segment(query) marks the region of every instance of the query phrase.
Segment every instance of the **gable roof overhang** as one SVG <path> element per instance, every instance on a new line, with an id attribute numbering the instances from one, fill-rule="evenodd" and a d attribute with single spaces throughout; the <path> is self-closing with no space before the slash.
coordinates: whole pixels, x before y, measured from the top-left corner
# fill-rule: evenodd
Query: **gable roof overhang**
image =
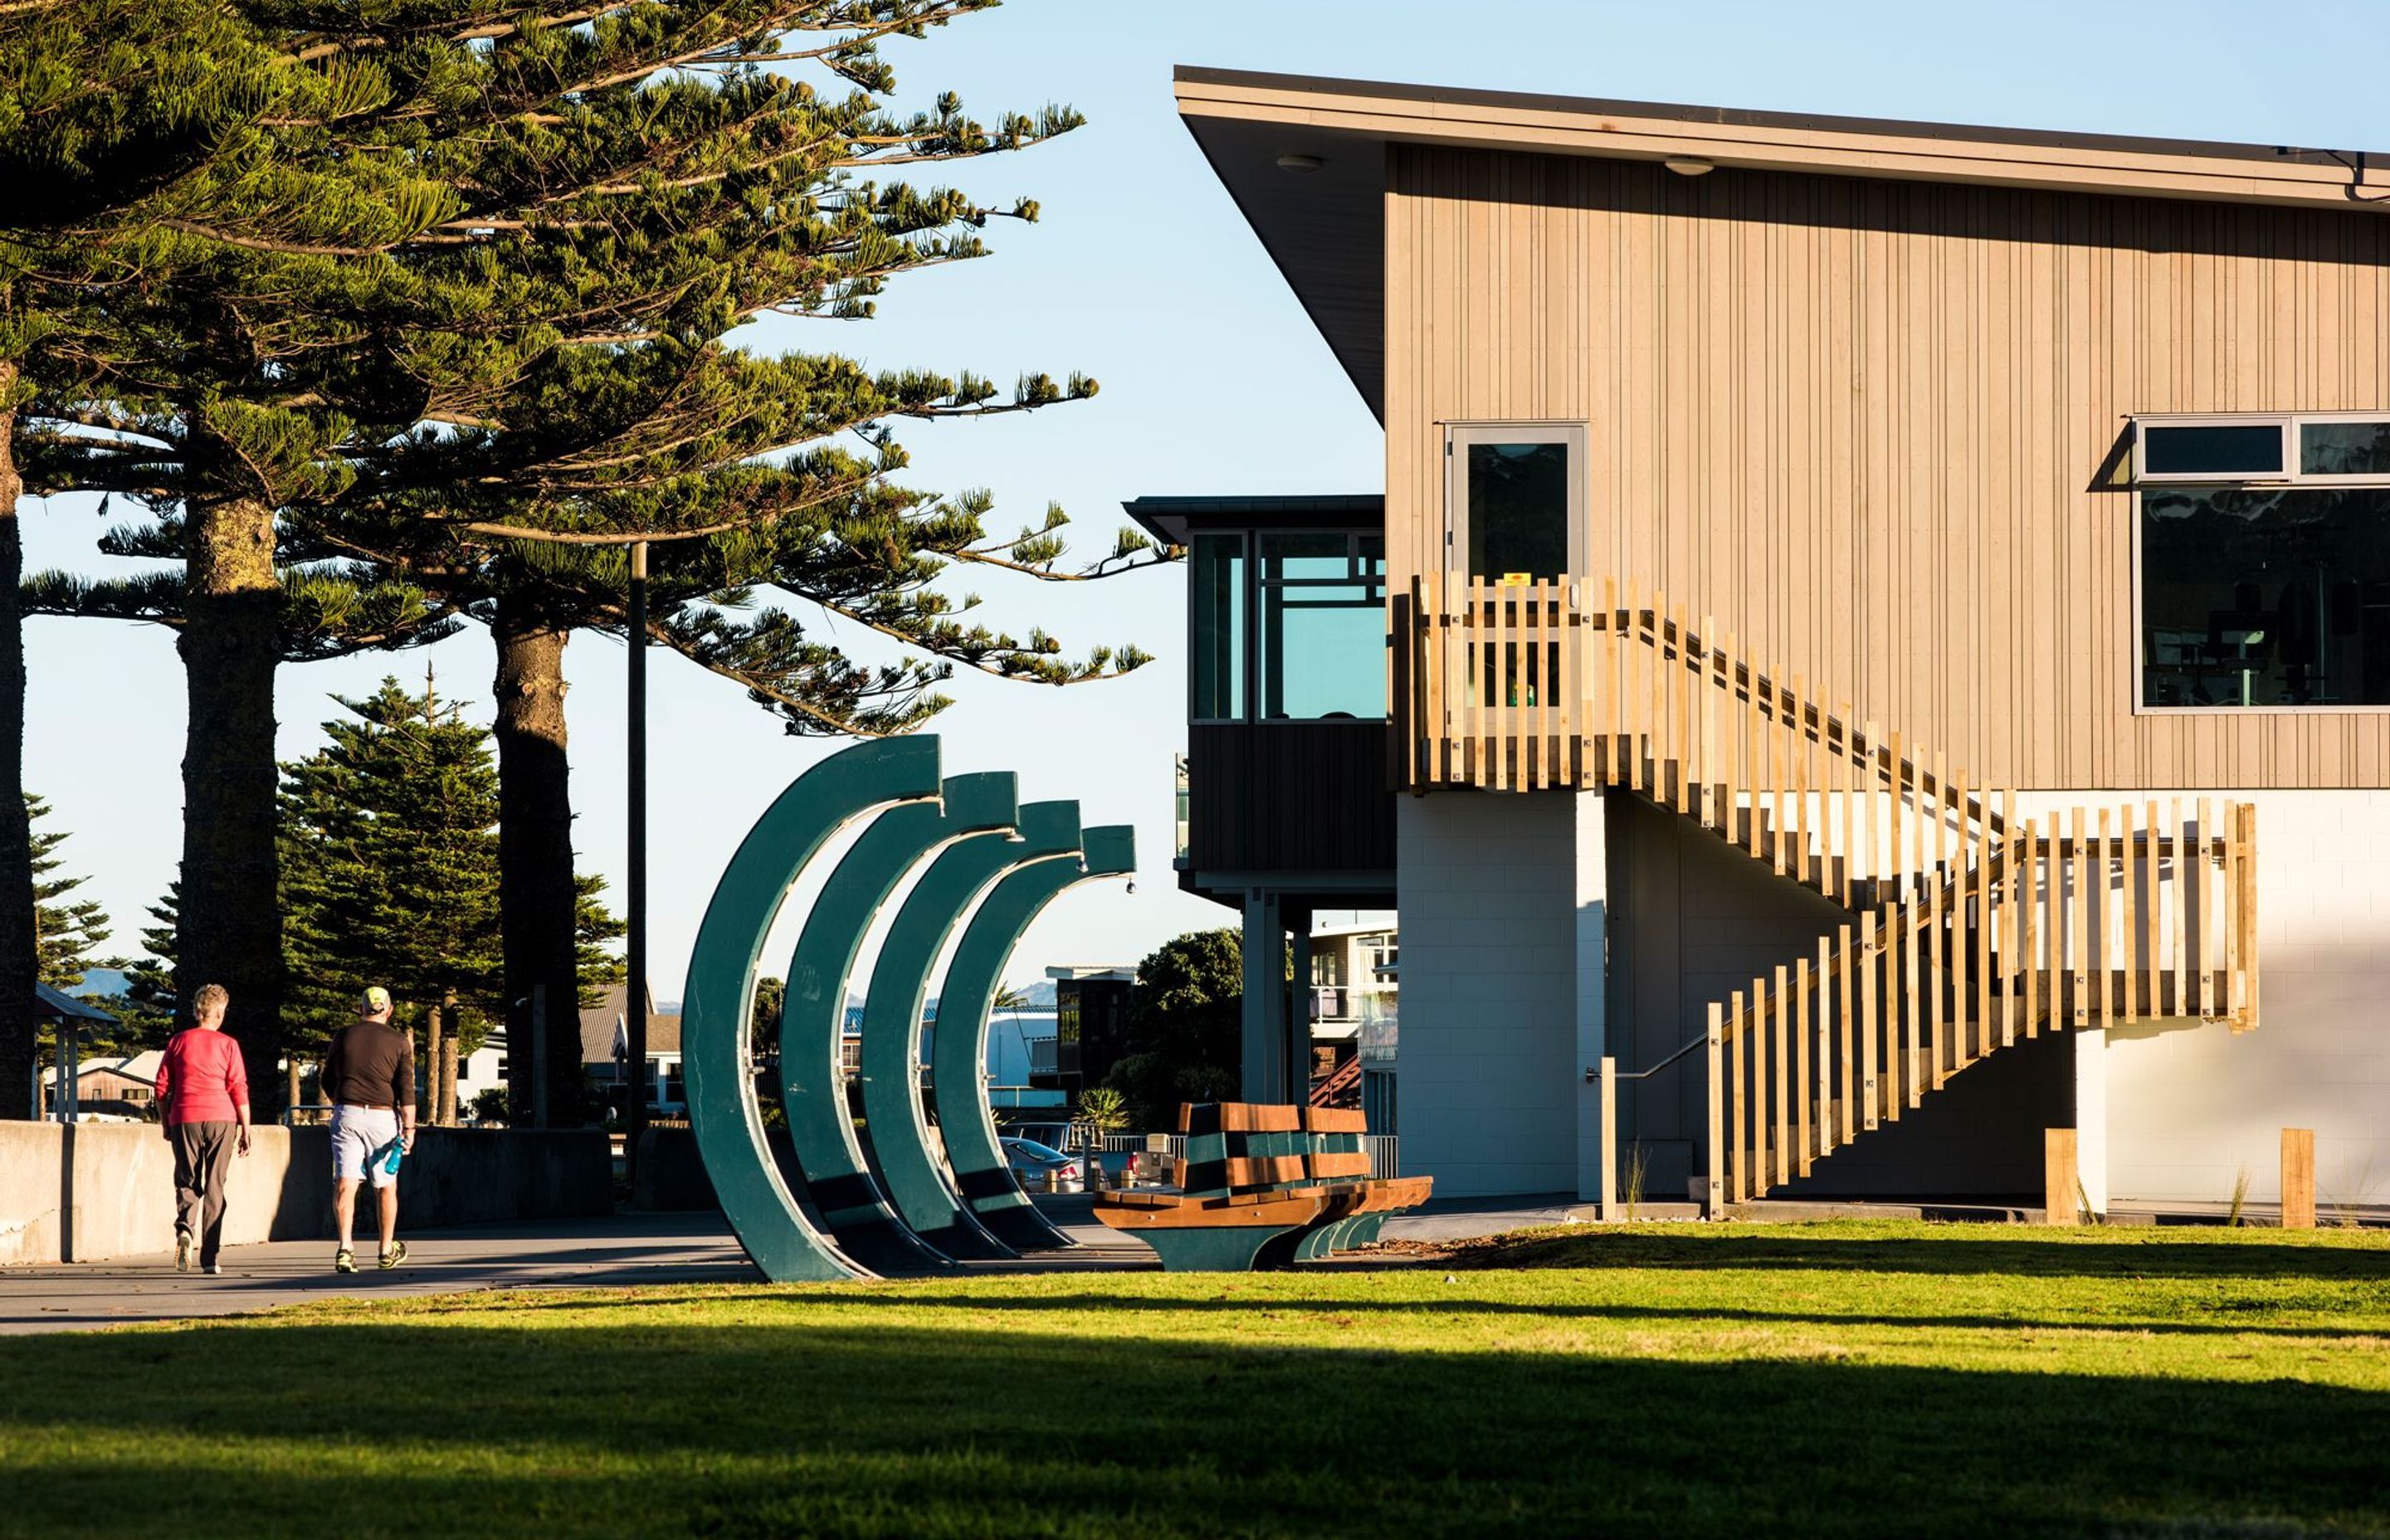
<path id="1" fill-rule="evenodd" d="M 1693 158 L 1719 167 L 2374 212 L 2390 212 L 2390 154 L 1981 127 L 1408 85 L 1179 66 L 1174 76 L 1181 119 L 1373 413 L 1383 418 L 1384 228 L 1387 147 L 1399 143 L 1648 160 Z M 1316 159 L 1317 168 L 1291 173 L 1279 164 L 1284 156 Z"/>

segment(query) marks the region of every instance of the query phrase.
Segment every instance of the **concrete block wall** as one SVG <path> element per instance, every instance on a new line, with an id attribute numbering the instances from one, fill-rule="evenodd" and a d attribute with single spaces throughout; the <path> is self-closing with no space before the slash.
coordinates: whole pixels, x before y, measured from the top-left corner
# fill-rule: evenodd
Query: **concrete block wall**
<path id="1" fill-rule="evenodd" d="M 1397 1065 L 1404 1170 L 1435 1176 L 1438 1197 L 1574 1192 L 1578 1184 L 1577 1088 L 1582 1084 L 1575 979 L 1579 942 L 1576 819 L 1580 802 L 1599 814 L 1600 798 L 1551 791 L 1527 794 L 1447 793 L 1397 801 L 1397 883 L 1402 941 L 1402 1035 Z"/>
<path id="2" fill-rule="evenodd" d="M 0 1264 L 92 1261 L 170 1251 L 173 1242 L 173 1156 L 158 1125 L 0 1122 Z M 434 1129 L 424 1131 L 400 1175 L 402 1232 L 458 1224 L 584 1217 L 611 1212 L 611 1160 L 605 1136 L 599 1131 L 496 1131 Z M 320 1127 L 255 1129 L 251 1154 L 230 1163 L 225 1235 L 226 1245 L 333 1237 L 328 1133 Z"/>

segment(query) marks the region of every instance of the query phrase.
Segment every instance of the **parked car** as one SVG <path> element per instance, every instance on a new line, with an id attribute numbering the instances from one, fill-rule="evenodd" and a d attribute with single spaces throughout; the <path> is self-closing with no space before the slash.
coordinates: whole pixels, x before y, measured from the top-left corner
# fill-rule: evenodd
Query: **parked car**
<path id="1" fill-rule="evenodd" d="M 1026 1191 L 1075 1193 L 1085 1191 L 1085 1171 L 1080 1159 L 1064 1154 L 1045 1144 L 1025 1138 L 1005 1137 L 1000 1141 L 1009 1169 Z"/>

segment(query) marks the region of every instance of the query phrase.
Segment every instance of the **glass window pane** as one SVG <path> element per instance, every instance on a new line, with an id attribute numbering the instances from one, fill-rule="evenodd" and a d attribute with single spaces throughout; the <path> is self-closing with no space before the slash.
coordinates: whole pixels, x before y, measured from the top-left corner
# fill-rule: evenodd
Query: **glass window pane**
<path id="1" fill-rule="evenodd" d="M 1560 442 L 1523 443 L 1471 443 L 1467 445 L 1467 571 L 1472 576 L 1497 580 L 1511 576 L 1561 578 L 1568 576 L 1569 499 L 1568 446 Z"/>
<path id="2" fill-rule="evenodd" d="M 2313 475 L 2363 475 L 2390 474 L 2390 420 L 2313 423 L 2301 424 L 2301 472 Z"/>
<path id="3" fill-rule="evenodd" d="M 1272 718 L 1382 718 L 1385 714 L 1385 625 L 1382 592 L 1376 584 L 1355 584 L 1263 588 L 1260 617 L 1261 715 Z"/>
<path id="4" fill-rule="evenodd" d="M 2142 492 L 2143 703 L 2162 707 L 2390 704 L 2390 488 L 2255 489 L 2220 487 Z"/>
<path id="5" fill-rule="evenodd" d="M 1246 616 L 1242 535 L 1195 535 L 1191 542 L 1190 571 L 1193 644 L 1190 715 L 1195 720 L 1230 720 L 1243 717 Z"/>
<path id="6" fill-rule="evenodd" d="M 1349 576 L 1349 537 L 1337 533 L 1261 535 L 1262 577 L 1265 582 L 1290 579 L 1303 580 L 1341 579 Z"/>
<path id="7" fill-rule="evenodd" d="M 1365 535 L 1360 537 L 1358 544 L 1359 558 L 1364 571 L 1372 575 L 1382 576 L 1385 571 L 1385 542 L 1382 535 Z"/>
<path id="8" fill-rule="evenodd" d="M 2142 473 L 2165 475 L 2277 475 L 2283 472 L 2281 429 L 2278 423 L 2172 427 L 2148 426 L 2141 430 Z"/>

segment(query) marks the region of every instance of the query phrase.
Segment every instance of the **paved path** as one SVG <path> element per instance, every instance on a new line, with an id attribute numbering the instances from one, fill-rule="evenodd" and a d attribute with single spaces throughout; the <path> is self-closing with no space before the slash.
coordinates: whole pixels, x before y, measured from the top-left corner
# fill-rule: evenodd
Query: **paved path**
<path id="1" fill-rule="evenodd" d="M 0 1335 L 236 1315 L 315 1300 L 528 1289 L 609 1288 L 693 1283 L 762 1283 L 717 1213 L 641 1213 L 544 1225 L 495 1225 L 409 1234 L 409 1260 L 389 1275 L 373 1269 L 370 1243 L 360 1251 L 363 1271 L 351 1277 L 332 1273 L 329 1240 L 289 1241 L 227 1248 L 221 1277 L 176 1273 L 170 1253 L 97 1263 L 0 1268 Z M 1042 1198 L 1039 1204 L 1082 1248 L 1005 1264 L 970 1264 L 972 1272 L 1151 1270 L 1155 1262 L 1147 1247 L 1095 1224 L 1087 1197 Z M 1439 1203 L 1385 1225 L 1386 1239 L 1447 1240 L 1565 1220 L 1579 1206 L 1558 1197 L 1548 1200 Z"/>

